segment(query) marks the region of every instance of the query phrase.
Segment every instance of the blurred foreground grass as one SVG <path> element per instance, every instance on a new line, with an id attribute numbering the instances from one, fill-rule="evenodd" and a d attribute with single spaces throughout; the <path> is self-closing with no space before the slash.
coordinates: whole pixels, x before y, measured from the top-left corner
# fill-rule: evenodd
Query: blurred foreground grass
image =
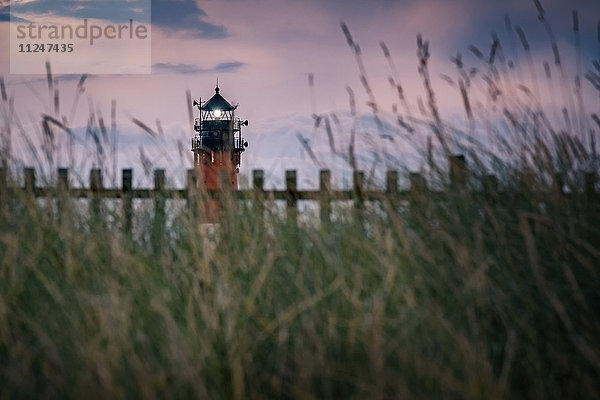
<path id="1" fill-rule="evenodd" d="M 268 211 L 264 219 L 247 204 L 225 210 L 220 226 L 208 230 L 187 208 L 179 212 L 156 247 L 151 245 L 152 219 L 142 215 L 134 236 L 126 235 L 118 216 L 105 214 L 98 221 L 76 211 L 59 214 L 45 203 L 18 197 L 2 204 L 0 222 L 0 398 L 8 398 L 450 398 L 592 398 L 600 396 L 600 277 L 600 209 L 598 200 L 576 191 L 567 196 L 546 196 L 542 208 L 532 186 L 510 186 L 510 182 L 499 191 L 489 190 L 484 194 L 451 190 L 440 202 L 418 193 L 399 209 L 384 203 L 377 212 L 369 209 L 340 211 L 333 223 L 321 225 L 317 221 L 298 224 Z"/>

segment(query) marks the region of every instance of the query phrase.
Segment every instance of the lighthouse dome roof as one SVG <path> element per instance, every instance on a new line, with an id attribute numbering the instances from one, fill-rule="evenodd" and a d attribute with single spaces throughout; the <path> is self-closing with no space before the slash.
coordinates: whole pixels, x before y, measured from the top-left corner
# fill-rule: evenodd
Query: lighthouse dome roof
<path id="1" fill-rule="evenodd" d="M 226 111 L 230 111 L 235 109 L 236 107 L 233 106 L 219 94 L 220 90 L 218 86 L 215 89 L 215 93 L 201 108 L 202 110 L 211 111 L 217 110 Z"/>

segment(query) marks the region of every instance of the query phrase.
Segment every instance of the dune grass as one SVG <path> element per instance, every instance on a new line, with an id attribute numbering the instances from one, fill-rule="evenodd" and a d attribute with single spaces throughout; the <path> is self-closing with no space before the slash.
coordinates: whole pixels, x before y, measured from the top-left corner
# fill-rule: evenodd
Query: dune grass
<path id="1" fill-rule="evenodd" d="M 410 205 L 395 209 L 391 202 L 382 204 L 380 212 L 349 210 L 338 212 L 334 222 L 297 224 L 271 212 L 260 217 L 250 203 L 227 210 L 219 226 L 210 231 L 187 209 L 181 210 L 157 246 L 151 246 L 152 218 L 141 218 L 133 236 L 129 236 L 118 222 L 111 225 L 82 213 L 57 214 L 49 207 L 23 197 L 3 202 L 0 217 L 0 395 L 4 398 L 76 397 L 101 398 L 349 398 L 591 398 L 599 394 L 600 302 L 598 268 L 600 257 L 600 203 L 583 192 L 544 198 L 543 211 L 534 193 L 521 186 L 483 192 L 451 191 L 441 200 L 433 200 L 424 193 L 414 195 Z"/>

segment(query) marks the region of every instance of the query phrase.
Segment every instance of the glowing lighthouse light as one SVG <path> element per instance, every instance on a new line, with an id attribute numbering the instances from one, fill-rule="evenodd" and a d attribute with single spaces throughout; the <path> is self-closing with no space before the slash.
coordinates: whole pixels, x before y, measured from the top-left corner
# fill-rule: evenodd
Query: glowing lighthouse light
<path id="1" fill-rule="evenodd" d="M 219 109 L 217 109 L 213 111 L 213 116 L 217 119 L 219 119 L 221 117 L 222 113 L 223 112 Z"/>

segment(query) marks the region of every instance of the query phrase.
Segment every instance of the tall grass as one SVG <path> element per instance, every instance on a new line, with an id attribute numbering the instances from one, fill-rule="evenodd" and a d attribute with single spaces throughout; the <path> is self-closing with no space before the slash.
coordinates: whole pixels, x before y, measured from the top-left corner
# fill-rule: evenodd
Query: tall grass
<path id="1" fill-rule="evenodd" d="M 534 101 L 533 106 L 505 107 L 500 112 L 507 120 L 488 125 L 509 135 L 495 148 L 469 151 L 469 188 L 447 187 L 444 197 L 432 196 L 427 190 L 416 191 L 401 205 L 391 198 L 376 206 L 336 211 L 334 221 L 298 223 L 281 216 L 272 205 L 262 208 L 257 202 L 225 203 L 219 226 L 206 228 L 195 209 L 175 210 L 165 232 L 154 227 L 151 208 L 138 207 L 135 231 L 130 235 L 119 215 L 105 208 L 101 218 L 93 218 L 65 198 L 60 209 L 22 194 L 0 198 L 0 398 L 471 398 L 600 398 L 600 202 L 593 189 L 598 168 L 594 147 L 581 140 L 582 131 L 554 128 Z M 427 43 L 420 39 L 418 63 L 425 84 L 429 119 L 417 120 L 410 111 L 397 78 L 393 78 L 407 115 L 398 115 L 399 127 L 421 133 L 430 128 L 443 156 L 459 146 L 458 131 L 442 121 L 427 67 Z M 460 96 L 468 119 L 487 118 L 469 97 L 473 74 L 457 60 Z M 497 88 L 508 85 L 489 56 L 488 93 L 498 98 Z M 443 183 L 446 169 L 430 151 L 424 154 L 431 171 Z M 361 81 L 369 98 L 373 95 L 360 60 Z M 483 179 L 492 166 L 500 179 L 497 185 Z M 346 37 L 359 61 L 361 56 L 346 27 Z M 351 168 L 357 165 L 350 147 L 348 159 Z M 593 83 L 598 73 L 590 71 L 588 80 Z M 391 61 L 390 52 L 383 43 L 384 55 Z"/>
<path id="2" fill-rule="evenodd" d="M 2 205 L 0 251 L 0 377 L 2 398 L 61 397 L 339 398 L 343 397 L 408 398 L 586 398 L 598 394 L 599 305 L 598 277 L 600 212 L 597 204 L 578 194 L 566 200 L 545 199 L 543 212 L 534 192 L 518 186 L 477 196 L 464 192 L 451 192 L 441 201 L 432 201 L 425 193 L 415 194 L 410 207 L 398 212 L 388 203 L 384 214 L 364 211 L 361 219 L 353 211 L 341 212 L 334 223 L 299 226 L 271 213 L 260 217 L 250 205 L 228 209 L 215 232 L 207 231 L 191 212 L 181 211 L 158 246 L 152 246 L 152 222 L 140 223 L 137 236 L 129 236 L 118 222 L 112 226 L 82 214 L 57 214 L 25 198 L 13 199 Z"/>

